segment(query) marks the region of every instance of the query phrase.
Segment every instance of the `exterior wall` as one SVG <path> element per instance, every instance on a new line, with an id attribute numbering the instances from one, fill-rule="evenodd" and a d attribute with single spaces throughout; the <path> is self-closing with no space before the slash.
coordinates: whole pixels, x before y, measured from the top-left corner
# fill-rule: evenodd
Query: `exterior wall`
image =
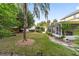
<path id="1" fill-rule="evenodd" d="M 73 33 L 76 28 L 77 30 L 77 24 L 79 27 L 79 12 L 77 13 L 73 13 L 73 14 L 66 17 L 62 19 L 61 20 L 60 22 L 56 22 L 54 25 L 53 27 L 52 25 L 52 32 L 53 30 L 52 34 L 55 36 L 57 36 L 59 37 L 63 35 L 62 28 L 61 29 L 62 25 L 62 24 L 60 23 L 64 21 L 65 23 L 65 21 L 70 22 L 72 22 L 69 24 L 72 24 L 73 28 L 70 28 L 72 29 L 68 31 L 70 31 L 69 34 L 72 32 Z M 72 31 L 71 32 L 71 30 L 72 30 Z M 67 32 L 67 34 L 68 34 L 68 33 Z M 60 36 L 58 36 L 58 35 L 59 35 Z M 67 35 L 66 34 L 66 36 L 67 36 Z"/>
<path id="2" fill-rule="evenodd" d="M 52 27 L 53 29 L 52 28 L 53 32 L 52 32 L 54 36 L 60 37 L 63 36 L 62 27 L 61 29 L 62 25 L 63 24 L 59 24 L 57 23 Z M 76 30 L 79 25 L 79 24 L 72 24 L 71 23 L 72 27 L 70 30 L 64 31 L 65 35 L 65 36 L 69 36 L 74 35 L 74 30 Z M 60 36 L 57 36 L 58 35 Z"/>
<path id="3" fill-rule="evenodd" d="M 77 26 L 73 26 L 77 24 L 78 26 L 79 23 L 79 13 L 75 13 L 76 14 L 72 14 L 70 17 L 70 15 L 62 19 L 60 22 L 64 22 L 62 21 L 66 22 L 64 21 L 70 22 L 73 27 L 71 30 L 77 29 L 76 28 Z"/>

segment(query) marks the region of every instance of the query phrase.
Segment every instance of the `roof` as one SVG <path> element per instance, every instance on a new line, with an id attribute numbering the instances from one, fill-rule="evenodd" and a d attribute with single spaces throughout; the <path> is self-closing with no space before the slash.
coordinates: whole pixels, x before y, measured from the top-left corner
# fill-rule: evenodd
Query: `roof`
<path id="1" fill-rule="evenodd" d="M 61 19 L 59 20 L 62 20 L 66 18 L 76 14 L 79 13 L 79 10 L 77 10 L 68 15 Z"/>

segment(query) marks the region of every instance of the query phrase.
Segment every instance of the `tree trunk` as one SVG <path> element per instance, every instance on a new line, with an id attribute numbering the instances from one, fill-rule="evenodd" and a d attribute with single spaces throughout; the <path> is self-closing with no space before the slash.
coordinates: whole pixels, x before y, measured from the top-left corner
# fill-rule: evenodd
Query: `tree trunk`
<path id="1" fill-rule="evenodd" d="M 27 30 L 26 32 L 28 24 L 27 23 L 27 11 L 28 13 L 27 3 L 24 3 L 23 5 L 24 17 L 24 26 L 23 37 L 24 40 L 27 40 L 26 34 Z"/>

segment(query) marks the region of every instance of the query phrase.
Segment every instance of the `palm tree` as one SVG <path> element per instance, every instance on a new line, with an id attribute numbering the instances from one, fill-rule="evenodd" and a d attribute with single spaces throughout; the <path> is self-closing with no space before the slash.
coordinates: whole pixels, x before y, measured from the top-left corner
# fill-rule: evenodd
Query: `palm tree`
<path id="1" fill-rule="evenodd" d="M 33 12 L 36 17 L 40 19 L 40 12 L 42 12 L 45 16 L 46 19 L 48 19 L 48 11 L 50 10 L 49 5 L 50 4 L 44 3 L 35 3 L 33 4 L 34 8 L 34 11 Z M 28 3 L 23 3 L 23 7 L 24 17 L 24 35 L 23 36 L 24 40 L 27 40 L 26 34 L 26 30 L 28 26 L 27 23 L 27 17 L 28 7 Z"/>

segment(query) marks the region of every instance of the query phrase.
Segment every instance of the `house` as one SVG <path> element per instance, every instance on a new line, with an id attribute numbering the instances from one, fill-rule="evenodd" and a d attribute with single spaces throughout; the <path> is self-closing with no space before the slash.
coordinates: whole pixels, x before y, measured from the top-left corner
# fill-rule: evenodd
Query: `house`
<path id="1" fill-rule="evenodd" d="M 73 12 L 70 14 L 59 20 L 61 21 L 57 22 L 53 22 L 51 25 L 51 29 L 52 35 L 59 38 L 63 36 L 65 36 L 65 39 L 69 40 L 68 39 L 72 40 L 76 38 L 73 37 L 78 37 L 79 34 L 76 34 L 76 32 L 79 32 L 79 10 L 78 10 L 74 12 Z M 71 37 L 72 37 L 72 38 L 71 39 Z"/>
<path id="2" fill-rule="evenodd" d="M 33 33 L 36 29 L 36 26 L 32 26 L 32 27 L 28 29 L 28 31 L 32 31 Z"/>

